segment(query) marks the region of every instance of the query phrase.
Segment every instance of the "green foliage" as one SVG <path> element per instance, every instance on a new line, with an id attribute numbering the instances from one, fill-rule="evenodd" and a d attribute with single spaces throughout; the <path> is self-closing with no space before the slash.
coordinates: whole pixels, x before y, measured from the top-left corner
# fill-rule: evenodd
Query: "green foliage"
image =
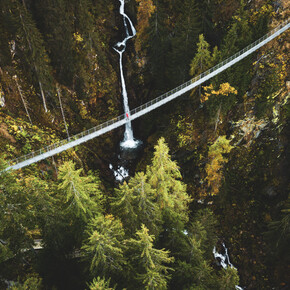
<path id="1" fill-rule="evenodd" d="M 160 90 L 164 90 L 166 87 L 166 82 L 168 81 L 166 73 L 165 68 L 168 62 L 168 52 L 170 49 L 170 41 L 168 38 L 169 28 L 167 24 L 168 19 L 168 15 L 166 9 L 167 4 L 166 4 L 161 1 L 157 1 L 154 3 L 156 7 L 154 14 L 151 16 L 150 23 L 150 28 L 147 30 L 150 32 L 148 38 L 148 48 L 147 52 L 148 58 L 147 67 L 149 71 L 151 77 L 149 78 L 153 80 L 153 88 Z"/>
<path id="2" fill-rule="evenodd" d="M 216 273 L 210 263 L 212 259 L 212 250 L 217 241 L 217 236 L 216 231 L 217 222 L 213 214 L 210 210 L 206 209 L 197 212 L 188 228 L 188 232 L 186 235 L 185 242 L 180 250 L 179 248 L 179 254 L 181 259 L 177 260 L 176 271 L 173 278 L 173 284 L 175 288 L 181 286 L 190 289 L 219 289 L 216 285 L 218 278 Z"/>
<path id="3" fill-rule="evenodd" d="M 136 278 L 141 281 L 145 288 L 146 289 L 167 289 L 167 282 L 170 278 L 169 271 L 172 269 L 165 265 L 173 262 L 175 259 L 169 256 L 169 251 L 162 249 L 160 250 L 153 247 L 154 236 L 148 234 L 148 230 L 145 225 L 142 225 L 140 230 L 136 232 L 136 238 L 132 238 L 126 241 L 126 244 L 129 248 L 129 252 L 130 260 L 137 268 L 137 273 Z"/>
<path id="4" fill-rule="evenodd" d="M 25 188 L 21 186 L 15 176 L 15 175 L 9 172 L 1 172 L 6 166 L 2 159 L 0 159 L 0 210 L 0 228 L 1 250 L 0 259 L 1 257 L 1 262 L 6 260 L 13 255 L 20 253 L 22 248 L 30 248 L 32 244 L 32 241 L 28 234 L 28 229 L 32 226 L 35 221 L 32 214 L 26 210 L 29 204 L 25 194 Z"/>
<path id="5" fill-rule="evenodd" d="M 124 247 L 123 243 L 124 235 L 124 230 L 122 224 L 120 220 L 116 219 L 111 215 L 100 215 L 91 219 L 87 227 L 87 233 L 88 239 L 84 243 L 82 248 L 86 256 L 90 262 L 90 271 L 93 273 L 98 272 L 117 271 L 121 271 L 126 263 L 123 252 Z"/>
<path id="6" fill-rule="evenodd" d="M 212 211 L 206 208 L 207 209 L 200 210 L 196 213 L 192 222 L 189 226 L 188 231 L 190 236 L 194 237 L 195 241 L 200 241 L 200 249 L 204 252 L 204 256 L 208 259 L 210 259 L 212 255 L 212 248 L 216 245 L 217 241 L 217 224 L 218 226 L 217 220 Z"/>
<path id="7" fill-rule="evenodd" d="M 220 289 L 230 290 L 235 288 L 236 285 L 239 285 L 239 278 L 238 273 L 236 269 L 232 267 L 227 267 L 227 268 L 222 270 L 220 282 Z"/>
<path id="8" fill-rule="evenodd" d="M 25 280 L 23 284 L 18 282 L 19 283 L 13 283 L 13 285 L 8 289 L 15 290 L 38 290 L 43 289 L 42 284 L 42 279 L 36 276 L 31 276 Z"/>
<path id="9" fill-rule="evenodd" d="M 65 200 L 68 205 L 68 209 L 76 210 L 77 214 L 85 218 L 89 217 L 102 211 L 102 206 L 101 204 L 102 196 L 99 190 L 98 179 L 92 176 L 88 176 L 84 177 L 80 176 L 82 169 L 75 170 L 75 164 L 71 161 L 64 163 L 59 169 L 59 173 L 58 178 L 60 182 L 58 187 L 66 196 Z"/>
<path id="10" fill-rule="evenodd" d="M 106 282 L 106 280 L 99 277 L 98 276 L 96 280 L 95 277 L 92 282 L 91 284 L 90 282 L 89 289 L 92 290 L 112 290 L 116 288 L 114 287 L 110 287 L 110 280 L 109 278 Z"/>
<path id="11" fill-rule="evenodd" d="M 192 61 L 191 60 L 190 71 L 190 75 L 194 76 L 199 74 L 205 71 L 210 67 L 212 63 L 211 60 L 211 56 L 209 48 L 209 44 L 206 41 L 203 34 L 199 35 L 199 41 L 197 45 L 197 52 Z"/>
<path id="12" fill-rule="evenodd" d="M 52 96 L 54 92 L 54 89 L 52 77 L 52 69 L 50 65 L 50 61 L 47 53 L 45 49 L 42 35 L 38 29 L 30 13 L 23 5 L 13 1 L 12 10 L 10 10 L 11 16 L 16 26 L 16 50 L 20 56 L 18 63 L 20 63 L 21 69 L 33 79 L 36 88 L 40 91 L 45 111 L 47 111 L 46 98 L 46 93 Z"/>
<path id="13" fill-rule="evenodd" d="M 171 156 L 169 154 L 169 148 L 165 142 L 164 138 L 160 138 L 155 148 L 154 156 L 152 160 L 152 165 L 147 167 L 148 182 L 155 191 L 157 203 L 162 213 L 162 217 L 166 227 L 171 228 L 182 228 L 184 223 L 188 221 L 188 204 L 191 200 L 186 191 L 186 186 L 183 182 L 179 180 L 181 178 L 181 174 L 177 165 L 176 162 L 171 160 Z"/>
<path id="14" fill-rule="evenodd" d="M 130 232 L 135 233 L 138 228 L 140 228 L 142 223 L 146 225 L 146 227 L 150 229 L 150 232 L 156 233 L 160 230 L 159 227 L 161 222 L 160 211 L 155 201 L 156 196 L 155 192 L 147 181 L 147 177 L 142 171 L 130 179 L 128 185 L 125 181 L 123 185 L 120 185 L 120 188 L 115 190 L 116 196 L 111 204 L 112 207 L 116 215 L 121 218 L 123 222 L 125 230 Z"/>
<path id="15" fill-rule="evenodd" d="M 249 22 L 249 18 L 250 11 L 246 9 L 245 1 L 241 1 L 240 8 L 236 12 L 237 15 L 233 16 L 232 23 L 223 41 L 221 48 L 221 60 L 223 60 L 237 52 L 245 47 L 251 43 L 252 39 L 252 28 Z M 238 89 L 239 93 L 244 94 L 248 89 L 251 79 L 251 56 L 233 67 L 227 70 L 216 78 L 216 84 L 224 82 L 228 82 Z"/>
<path id="16" fill-rule="evenodd" d="M 224 165 L 224 164 L 228 162 L 228 159 L 223 156 L 223 154 L 228 154 L 234 147 L 230 145 L 231 140 L 226 139 L 226 136 L 219 136 L 214 143 L 210 146 L 208 154 L 208 160 L 209 160 L 205 168 L 206 172 L 206 178 L 208 186 L 210 189 L 210 193 L 211 195 L 215 195 L 219 192 L 219 188 L 220 188 L 223 176 L 222 173 L 222 169 Z"/>
<path id="17" fill-rule="evenodd" d="M 190 61 L 194 55 L 195 49 L 193 49 L 198 38 L 199 33 L 201 32 L 200 17 L 197 1 L 193 0 L 185 0 L 180 6 L 176 8 L 179 12 L 174 29 L 174 36 L 171 41 L 172 45 L 172 50 L 169 55 L 170 63 L 169 61 L 168 68 L 170 73 L 169 77 L 173 85 L 178 85 L 182 82 L 185 82 L 188 78 L 189 65 Z"/>

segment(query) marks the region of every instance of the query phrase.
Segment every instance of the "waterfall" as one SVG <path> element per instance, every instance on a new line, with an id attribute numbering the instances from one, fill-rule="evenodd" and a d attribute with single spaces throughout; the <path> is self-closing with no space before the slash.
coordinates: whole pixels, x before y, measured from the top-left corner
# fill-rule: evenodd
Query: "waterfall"
<path id="1" fill-rule="evenodd" d="M 229 266 L 237 270 L 230 261 L 229 255 L 228 254 L 228 250 L 224 243 L 222 243 L 223 248 L 224 250 L 224 254 L 219 253 L 216 251 L 216 247 L 213 248 L 213 254 L 215 259 L 219 262 L 220 266 L 221 266 L 225 269 Z M 237 285 L 235 285 L 235 289 L 238 290 L 243 290 L 243 288 Z"/>
<path id="2" fill-rule="evenodd" d="M 121 80 L 122 91 L 124 111 L 127 121 L 125 127 L 124 140 L 120 143 L 121 147 L 128 148 L 136 148 L 140 141 L 134 139 L 132 127 L 130 117 L 130 110 L 128 102 L 128 98 L 124 76 L 122 59 L 123 61 L 123 54 L 126 48 L 126 42 L 130 39 L 136 35 L 136 31 L 130 18 L 125 14 L 124 10 L 125 4 L 124 0 L 120 0 L 120 8 L 119 12 L 122 16 L 125 29 L 125 37 L 123 41 L 119 42 L 113 47 L 115 51 L 119 54 L 119 60 Z M 129 25 L 128 28 L 127 21 Z"/>

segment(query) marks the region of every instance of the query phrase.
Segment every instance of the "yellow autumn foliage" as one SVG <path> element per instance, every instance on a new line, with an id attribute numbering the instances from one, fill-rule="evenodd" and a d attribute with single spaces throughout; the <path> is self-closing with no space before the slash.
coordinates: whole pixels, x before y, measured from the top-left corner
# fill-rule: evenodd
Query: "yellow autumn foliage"
<path id="1" fill-rule="evenodd" d="M 141 48 L 141 43 L 147 38 L 146 34 L 146 30 L 149 26 L 149 20 L 151 16 L 154 12 L 156 8 L 152 0 L 137 0 L 135 1 L 139 4 L 137 8 L 137 23 L 138 23 L 136 28 L 137 32 L 135 43 L 135 48 L 137 53 L 140 52 Z"/>
<path id="2" fill-rule="evenodd" d="M 233 146 L 229 145 L 231 140 L 226 139 L 226 136 L 221 136 L 210 146 L 208 154 L 208 160 L 209 160 L 205 167 L 206 173 L 206 178 L 207 184 L 210 189 L 210 195 L 214 195 L 218 194 L 221 184 L 223 177 L 222 171 L 224 164 L 228 162 L 227 158 L 224 157 L 223 154 L 230 153 L 231 149 L 232 151 Z"/>
<path id="3" fill-rule="evenodd" d="M 237 90 L 228 83 L 222 83 L 217 91 L 213 89 L 213 85 L 211 84 L 208 86 L 203 87 L 204 91 L 204 94 L 201 95 L 201 101 L 202 103 L 208 100 L 210 96 L 215 95 L 220 95 L 227 96 L 231 94 L 233 94 L 237 95 Z"/>

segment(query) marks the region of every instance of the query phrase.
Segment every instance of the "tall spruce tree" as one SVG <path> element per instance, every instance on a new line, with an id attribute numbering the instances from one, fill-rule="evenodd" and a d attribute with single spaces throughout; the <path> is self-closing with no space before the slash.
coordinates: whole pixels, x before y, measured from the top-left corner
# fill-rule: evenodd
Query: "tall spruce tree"
<path id="1" fill-rule="evenodd" d="M 53 82 L 52 70 L 50 65 L 50 61 L 48 55 L 44 46 L 44 42 L 42 36 L 37 27 L 29 11 L 21 4 L 16 1 L 12 1 L 12 8 L 11 12 L 13 16 L 17 29 L 16 34 L 16 50 L 21 56 L 20 62 L 21 64 L 21 69 L 26 73 L 31 74 L 31 77 L 35 84 L 36 89 L 38 86 L 45 112 L 48 112 L 47 101 L 47 96 L 52 98 L 55 92 Z M 28 66 L 29 70 L 26 70 Z"/>
<path id="2" fill-rule="evenodd" d="M 197 52 L 191 62 L 190 67 L 190 75 L 193 76 L 199 75 L 201 73 L 207 70 L 212 64 L 212 58 L 210 53 L 209 46 L 208 42 L 206 41 L 203 34 L 202 34 L 200 35 L 199 36 L 199 41 L 197 45 Z M 201 84 L 199 87 L 199 96 L 201 96 Z"/>
<path id="3" fill-rule="evenodd" d="M 84 242 L 82 249 L 90 264 L 90 269 L 91 273 L 104 273 L 102 274 L 114 273 L 114 271 L 121 271 L 126 263 L 124 255 L 124 230 L 121 222 L 119 219 L 115 219 L 112 215 L 100 215 L 91 219 L 87 227 L 87 234 L 88 238 Z"/>
<path id="4" fill-rule="evenodd" d="M 174 258 L 169 256 L 169 252 L 164 249 L 157 249 L 153 247 L 154 236 L 149 234 L 147 229 L 145 225 L 142 225 L 140 230 L 136 232 L 136 238 L 132 238 L 126 241 L 126 245 L 128 246 L 128 255 L 136 274 L 135 277 L 136 280 L 141 282 L 137 288 L 154 289 L 167 289 L 167 283 L 170 278 L 169 270 L 170 272 L 171 268 L 167 265 L 174 261 Z"/>
<path id="5" fill-rule="evenodd" d="M 73 34 L 74 33 L 73 28 L 74 23 L 73 2 L 62 0 L 56 0 L 52 1 L 48 0 L 38 1 L 35 4 L 35 11 L 40 16 L 39 21 L 40 26 L 45 36 L 45 40 L 48 47 L 52 65 L 55 69 L 58 82 L 71 87 L 73 86 L 73 79 L 76 72 L 76 56 L 74 51 Z"/>
<path id="6" fill-rule="evenodd" d="M 250 11 L 246 9 L 246 2 L 243 0 L 241 0 L 240 8 L 237 10 L 235 15 L 232 20 L 232 23 L 225 37 L 221 46 L 221 56 L 222 60 L 226 59 L 226 58 L 231 56 L 251 43 L 253 39 L 252 38 L 253 33 L 252 28 L 249 21 L 250 17 Z M 250 56 L 244 60 L 240 63 L 231 68 L 230 68 L 216 78 L 219 83 L 228 82 L 232 85 L 237 88 L 240 95 L 244 95 L 247 90 L 250 83 L 251 78 L 252 74 L 251 75 L 252 56 Z"/>
<path id="7" fill-rule="evenodd" d="M 197 4 L 195 0 L 185 0 L 182 4 L 177 7 L 178 11 L 178 17 L 174 29 L 173 36 L 171 39 L 171 44 L 172 50 L 169 57 L 170 62 L 169 65 L 170 74 L 169 76 L 172 84 L 177 85 L 187 80 L 189 76 L 189 65 L 190 61 L 193 57 L 195 52 L 192 48 L 193 48 L 198 39 L 198 35 L 201 33 L 200 16 Z"/>
<path id="8" fill-rule="evenodd" d="M 181 174 L 178 166 L 175 161 L 172 161 L 169 153 L 169 149 L 164 138 L 160 138 L 155 148 L 154 156 L 152 160 L 152 165 L 147 167 L 148 182 L 155 191 L 156 201 L 161 211 L 162 217 L 166 229 L 182 229 L 188 218 L 188 205 L 191 200 L 186 191 L 186 185 L 181 180 Z"/>
<path id="9" fill-rule="evenodd" d="M 168 86 L 168 81 L 166 71 L 167 66 L 168 68 L 168 51 L 170 51 L 170 43 L 169 34 L 170 30 L 167 24 L 168 16 L 166 9 L 169 3 L 164 3 L 164 1 L 155 1 L 155 9 L 154 13 L 151 17 L 149 22 L 150 26 L 148 30 L 150 32 L 148 38 L 148 51 L 147 55 L 148 57 L 147 68 L 151 76 L 150 80 L 153 80 L 153 88 L 159 91 L 164 91 Z"/>
<path id="10" fill-rule="evenodd" d="M 142 222 L 153 233 L 157 234 L 160 230 L 161 219 L 160 214 L 160 210 L 157 205 L 155 201 L 156 196 L 154 191 L 150 185 L 147 180 L 147 176 L 142 172 L 141 172 L 132 177 L 129 181 L 127 185 L 126 181 L 120 188 L 115 190 L 116 196 L 111 204 L 115 214 L 120 217 L 124 225 L 124 229 L 132 234 L 136 232 L 139 227 L 140 229 Z"/>
<path id="11" fill-rule="evenodd" d="M 67 204 L 67 209 L 71 211 L 76 211 L 76 214 L 80 216 L 85 220 L 93 215 L 98 214 L 102 212 L 102 196 L 98 186 L 99 180 L 91 176 L 80 176 L 82 169 L 75 170 L 75 165 L 72 161 L 68 161 L 63 164 L 59 169 L 59 173 L 58 178 L 60 182 L 57 188 L 62 191 L 65 195 L 65 201 Z"/>

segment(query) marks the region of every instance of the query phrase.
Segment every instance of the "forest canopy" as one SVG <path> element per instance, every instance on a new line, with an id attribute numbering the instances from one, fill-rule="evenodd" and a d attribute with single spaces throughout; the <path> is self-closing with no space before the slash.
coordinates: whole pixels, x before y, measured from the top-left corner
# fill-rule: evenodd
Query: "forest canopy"
<path id="1" fill-rule="evenodd" d="M 133 122 L 134 136 L 143 142 L 133 154 L 120 149 L 124 129 L 120 128 L 66 151 L 19 170 L 6 171 L 9 161 L 74 135 L 123 114 L 123 104 L 118 55 L 112 47 L 126 35 L 124 22 L 119 12 L 120 0 L 0 0 L 0 289 L 238 289 L 287 289 L 289 285 L 289 217 L 290 167 L 289 36 L 288 30 L 240 62 L 182 96 Z M 246 47 L 289 18 L 289 1 L 253 0 L 130 0 L 125 2 L 125 10 L 137 30 L 136 36 L 128 41 L 123 57 L 124 74 L 131 109 L 147 102 L 200 74 Z M 120 173 L 121 180 L 115 180 L 116 171 Z M 129 174 L 121 176 L 124 166 Z"/>

